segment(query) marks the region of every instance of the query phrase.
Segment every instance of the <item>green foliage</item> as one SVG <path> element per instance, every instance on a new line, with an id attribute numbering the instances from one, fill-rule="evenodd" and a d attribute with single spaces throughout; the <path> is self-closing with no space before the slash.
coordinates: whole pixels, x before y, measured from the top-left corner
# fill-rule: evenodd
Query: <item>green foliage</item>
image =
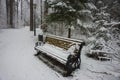
<path id="1" fill-rule="evenodd" d="M 66 5 L 69 5 L 74 9 L 78 11 L 85 8 L 84 3 L 88 1 L 86 0 L 61 0 L 64 1 L 66 3 L 68 4 Z"/>
<path id="2" fill-rule="evenodd" d="M 61 23 L 61 22 L 65 23 L 69 25 L 71 24 L 71 22 L 76 20 L 76 17 L 74 15 L 77 13 L 73 12 L 69 12 L 65 11 L 67 12 L 54 13 L 50 13 L 52 14 L 48 15 L 46 19 L 48 23 L 56 22 L 57 23 Z"/>
<path id="3" fill-rule="evenodd" d="M 84 7 L 83 2 L 87 1 L 85 0 L 56 0 L 54 1 L 49 3 L 49 7 L 50 7 L 54 10 L 52 14 L 51 12 L 46 18 L 46 21 L 49 23 L 55 22 L 58 23 L 65 23 L 67 25 L 74 25 L 77 21 L 78 18 L 82 16 L 79 14 L 79 10 L 83 9 Z"/>

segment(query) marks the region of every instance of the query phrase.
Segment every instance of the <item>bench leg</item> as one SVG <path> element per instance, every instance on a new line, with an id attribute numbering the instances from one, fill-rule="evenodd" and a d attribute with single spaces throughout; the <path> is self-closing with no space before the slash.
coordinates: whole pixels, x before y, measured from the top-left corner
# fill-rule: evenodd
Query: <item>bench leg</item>
<path id="1" fill-rule="evenodd" d="M 69 75 L 72 71 L 73 71 L 78 68 L 80 68 L 81 60 L 81 59 L 75 56 L 71 55 L 68 57 L 68 60 L 66 64 L 67 70 Z"/>
<path id="2" fill-rule="evenodd" d="M 80 69 L 81 62 L 81 58 L 78 58 L 77 62 L 76 63 L 77 66 L 75 67 L 78 68 Z"/>

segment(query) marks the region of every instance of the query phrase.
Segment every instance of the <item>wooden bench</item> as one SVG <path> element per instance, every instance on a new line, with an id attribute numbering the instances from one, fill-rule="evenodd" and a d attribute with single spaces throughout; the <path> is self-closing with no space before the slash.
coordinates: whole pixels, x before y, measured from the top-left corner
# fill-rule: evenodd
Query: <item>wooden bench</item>
<path id="1" fill-rule="evenodd" d="M 69 74 L 76 69 L 80 67 L 81 60 L 81 56 L 80 58 L 82 48 L 85 43 L 83 41 L 74 39 L 66 38 L 52 35 L 48 35 L 44 38 L 46 39 L 42 41 L 44 42 L 38 41 L 36 44 L 35 49 L 37 52 L 37 54 L 35 55 L 44 54 L 50 56 L 52 58 L 53 58 L 62 64 L 65 65 L 67 72 L 67 74 Z"/>

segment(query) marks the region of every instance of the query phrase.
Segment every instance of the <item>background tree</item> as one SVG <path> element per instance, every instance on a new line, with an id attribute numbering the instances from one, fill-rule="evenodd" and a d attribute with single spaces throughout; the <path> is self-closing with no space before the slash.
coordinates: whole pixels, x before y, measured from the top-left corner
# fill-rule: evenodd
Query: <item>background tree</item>
<path id="1" fill-rule="evenodd" d="M 23 11 L 23 0 L 21 0 L 21 19 L 22 21 Z"/>
<path id="2" fill-rule="evenodd" d="M 9 24 L 11 28 L 14 28 L 14 14 L 15 4 L 14 6 L 15 2 L 14 0 L 6 0 L 6 4 L 7 16 L 7 20 L 8 26 Z"/>
<path id="3" fill-rule="evenodd" d="M 14 11 L 13 10 L 14 0 L 10 0 L 10 25 L 12 29 L 13 27 L 13 13 Z"/>
<path id="4" fill-rule="evenodd" d="M 43 6 L 42 0 L 40 0 L 41 10 L 40 8 L 41 14 L 41 26 L 43 22 L 42 20 L 43 16 L 42 18 L 43 15 L 43 11 L 42 13 L 43 9 L 42 4 Z"/>
<path id="5" fill-rule="evenodd" d="M 6 6 L 7 18 L 7 24 L 9 24 L 9 0 L 6 0 Z"/>
<path id="6" fill-rule="evenodd" d="M 30 0 L 30 31 L 33 31 L 33 0 Z"/>
<path id="7" fill-rule="evenodd" d="M 17 0 L 16 4 L 17 6 L 17 25 L 18 23 L 18 18 L 19 14 L 18 16 L 19 9 L 18 11 L 19 4 L 19 1 Z"/>

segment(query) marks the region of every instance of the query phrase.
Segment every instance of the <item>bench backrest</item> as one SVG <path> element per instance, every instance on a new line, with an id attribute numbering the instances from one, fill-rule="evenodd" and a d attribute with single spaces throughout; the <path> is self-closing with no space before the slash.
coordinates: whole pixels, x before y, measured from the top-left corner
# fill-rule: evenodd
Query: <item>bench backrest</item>
<path id="1" fill-rule="evenodd" d="M 66 50 L 69 50 L 67 49 L 71 47 L 70 46 L 72 45 L 72 43 L 67 41 L 56 39 L 58 38 L 49 37 L 47 36 L 45 40 L 45 42 L 47 42 L 48 43 L 56 46 L 62 48 Z"/>
<path id="2" fill-rule="evenodd" d="M 62 37 L 51 35 L 47 35 L 45 41 L 46 42 L 48 43 L 56 46 L 62 48 L 66 50 L 68 50 L 71 46 L 76 44 L 81 45 L 81 43 L 84 41 L 78 40 L 67 38 Z"/>

